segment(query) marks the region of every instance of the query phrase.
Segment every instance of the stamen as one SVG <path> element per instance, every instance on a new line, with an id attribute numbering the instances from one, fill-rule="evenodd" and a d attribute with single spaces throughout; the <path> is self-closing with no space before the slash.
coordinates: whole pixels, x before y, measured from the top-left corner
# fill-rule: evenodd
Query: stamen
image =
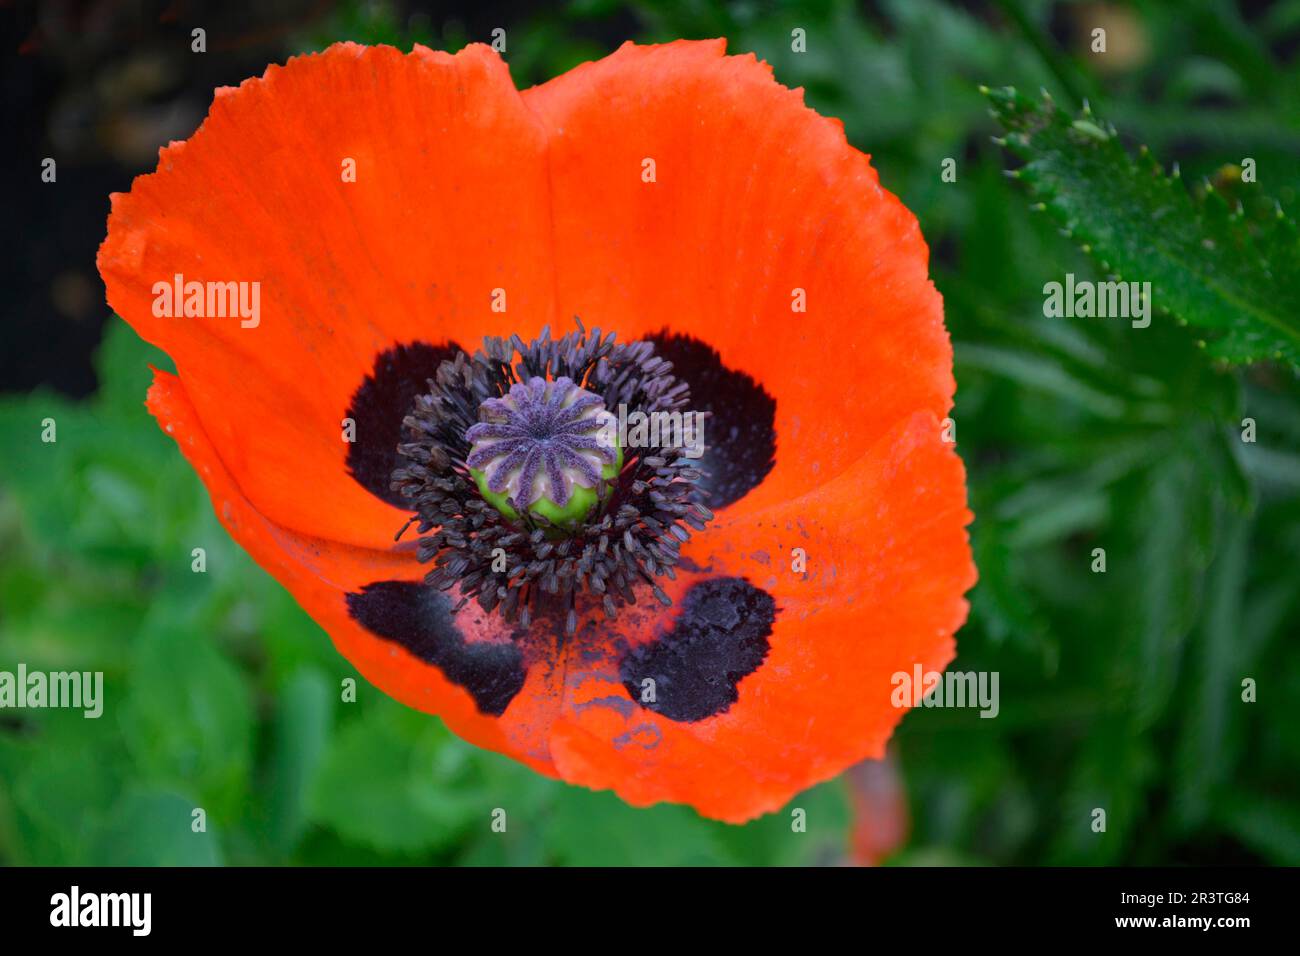
<path id="1" fill-rule="evenodd" d="M 563 619 L 566 634 L 576 630 L 580 597 L 596 605 L 612 620 L 623 605 L 636 603 L 639 588 L 668 603 L 655 577 L 673 578 L 683 542 L 712 518 L 695 483 L 701 472 L 679 447 L 620 448 L 609 422 L 618 406 L 648 414 L 679 411 L 689 404 L 689 387 L 671 374 L 672 365 L 656 356 L 650 341 L 616 344 L 614 335 L 586 330 L 579 320 L 577 330 L 553 341 L 547 327 L 536 340 L 488 338 L 472 357 L 462 353 L 443 363 L 403 423 L 415 438 L 398 449 L 405 460 L 392 474 L 392 488 L 412 503 L 420 535 L 418 559 L 434 564 L 425 582 L 442 590 L 458 587 L 463 597 L 526 628 L 542 613 Z"/>

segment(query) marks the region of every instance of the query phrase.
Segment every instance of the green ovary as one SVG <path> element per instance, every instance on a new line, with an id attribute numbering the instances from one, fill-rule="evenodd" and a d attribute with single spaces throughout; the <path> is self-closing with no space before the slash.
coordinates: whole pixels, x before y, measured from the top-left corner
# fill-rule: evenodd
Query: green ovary
<path id="1" fill-rule="evenodd" d="M 582 523 L 591 509 L 599 500 L 596 488 L 588 488 L 574 482 L 568 503 L 562 507 L 545 496 L 540 497 L 527 509 L 530 514 L 541 517 L 556 526 L 570 531 Z M 507 492 L 497 493 L 490 491 L 487 475 L 482 471 L 471 467 L 470 471 L 483 499 L 510 521 L 517 522 L 520 518 L 519 513 L 507 501 Z M 601 476 L 608 482 L 612 482 L 620 472 L 623 462 L 623 453 L 620 446 L 615 445 L 616 461 L 601 468 Z"/>

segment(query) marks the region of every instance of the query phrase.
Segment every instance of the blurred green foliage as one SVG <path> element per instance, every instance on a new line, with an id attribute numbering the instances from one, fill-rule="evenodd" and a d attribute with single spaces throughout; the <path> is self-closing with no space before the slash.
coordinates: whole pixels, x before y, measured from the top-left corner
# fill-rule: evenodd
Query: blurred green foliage
<path id="1" fill-rule="evenodd" d="M 1057 863 L 1300 862 L 1300 647 L 1300 387 L 1291 371 L 1267 364 L 1231 369 L 1216 364 L 1188 330 L 1158 311 L 1146 330 L 1112 319 L 1045 319 L 1044 282 L 1105 276 L 1003 170 L 1011 163 L 978 85 L 1046 88 L 1068 109 L 1091 108 L 1193 183 L 1252 156 L 1263 188 L 1292 214 L 1300 203 L 1300 77 L 1297 65 L 1300 2 L 1275 3 L 1249 16 L 1227 0 L 1110 5 L 1037 2 L 951 5 L 925 0 L 628 4 L 579 0 L 504 25 L 512 71 L 522 88 L 605 52 L 622 39 L 728 36 L 732 52 L 755 51 L 820 112 L 837 117 L 923 224 L 956 351 L 958 445 L 969 471 L 979 581 L 954 668 L 1000 672 L 1001 715 L 990 721 L 964 710 L 921 710 L 906 717 L 894 744 L 914 824 L 894 863 Z M 808 810 L 809 833 L 793 834 L 781 813 L 739 829 L 708 822 L 680 806 L 633 810 L 609 795 L 567 787 L 455 739 L 435 720 L 398 706 L 360 680 L 356 704 L 339 702 L 340 680 L 356 674 L 287 594 L 224 535 L 196 476 L 142 407 L 150 362 L 167 362 L 115 322 L 100 352 L 101 394 L 81 405 L 41 392 L 0 404 L 0 668 L 104 670 L 108 703 L 100 721 L 54 710 L 0 713 L 0 863 L 812 863 L 843 859 L 851 819 L 845 783 L 830 783 L 794 801 Z M 294 41 L 299 50 L 342 39 L 455 48 L 472 39 L 458 21 L 406 20 L 382 5 L 348 4 Z M 1111 54 L 1089 53 L 1090 27 L 1105 20 Z M 511 808 L 508 833 L 493 834 L 484 821 L 497 805 Z M 208 573 L 190 571 L 192 548 L 207 549 Z M 42 419 L 57 420 L 58 443 L 40 442 Z M 207 810 L 207 833 L 189 829 L 192 807 Z M 791 29 L 807 31 L 807 53 L 791 52 Z M 1107 832 L 1092 832 L 1092 808 L 1107 809 Z M 1258 682 L 1258 702 L 1241 701 L 1243 678 Z M 1243 417 L 1257 421 L 1257 442 L 1241 441 Z M 957 182 L 942 182 L 941 162 L 957 159 Z M 1107 551 L 1106 574 L 1089 570 L 1097 547 Z"/>

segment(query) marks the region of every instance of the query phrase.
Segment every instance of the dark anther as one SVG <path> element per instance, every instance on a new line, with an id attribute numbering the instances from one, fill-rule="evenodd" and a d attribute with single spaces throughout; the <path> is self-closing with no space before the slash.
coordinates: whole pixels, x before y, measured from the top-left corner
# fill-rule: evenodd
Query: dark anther
<path id="1" fill-rule="evenodd" d="M 611 618 L 643 588 L 664 604 L 670 600 L 654 580 L 661 575 L 672 578 L 690 527 L 700 531 L 713 515 L 701 502 L 696 482 L 701 474 L 682 446 L 668 445 L 669 430 L 651 432 L 660 444 L 618 449 L 604 427 L 616 412 L 679 413 L 689 404 L 689 390 L 647 340 L 617 345 L 614 335 L 586 329 L 578 321 L 577 330 L 553 340 L 547 327 L 536 340 L 486 338 L 480 351 L 444 360 L 402 423 L 412 439 L 398 448 L 405 461 L 393 471 L 391 487 L 416 513 L 420 560 L 433 563 L 425 582 L 441 591 L 457 587 L 462 597 L 525 627 L 540 611 L 564 616 L 566 633 L 576 630 L 578 600 L 588 595 Z M 543 495 L 558 505 L 570 504 L 576 490 L 594 487 L 599 507 L 583 504 L 576 520 L 528 507 Z"/>

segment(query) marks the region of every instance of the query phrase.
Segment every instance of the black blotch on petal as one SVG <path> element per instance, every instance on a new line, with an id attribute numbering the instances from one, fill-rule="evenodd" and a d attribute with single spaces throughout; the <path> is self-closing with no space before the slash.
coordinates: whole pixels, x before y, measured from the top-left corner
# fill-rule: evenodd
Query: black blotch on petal
<path id="1" fill-rule="evenodd" d="M 655 702 L 645 702 L 641 705 L 677 722 L 695 722 L 724 712 L 738 700 L 737 683 L 760 666 L 767 655 L 776 608 L 774 599 L 765 591 L 740 578 L 727 577 L 708 580 L 692 587 L 687 593 L 673 628 L 654 642 L 633 648 L 621 661 L 619 676 L 633 701 L 642 702 L 643 680 L 653 679 Z"/>
<path id="2" fill-rule="evenodd" d="M 734 503 L 759 484 L 773 468 L 775 456 L 775 400 L 763 387 L 747 374 L 727 368 L 716 350 L 694 337 L 664 331 L 647 337 L 655 344 L 656 354 L 673 363 L 673 374 L 689 384 L 691 398 L 689 410 L 711 412 L 704 425 L 705 453 L 698 462 L 706 473 L 699 486 L 707 493 L 706 503 L 715 510 Z"/>
<path id="3" fill-rule="evenodd" d="M 363 627 L 380 637 L 397 643 L 422 660 L 438 668 L 448 680 L 465 689 L 473 698 L 481 713 L 499 717 L 523 686 L 526 674 L 520 649 L 512 643 L 467 643 L 455 624 L 448 598 L 438 590 L 416 582 L 382 581 L 366 585 L 360 593 L 350 593 L 346 597 L 350 615 Z"/>
<path id="4" fill-rule="evenodd" d="M 355 391 L 345 415 L 355 422 L 355 442 L 348 445 L 347 464 L 349 472 L 364 488 L 383 500 L 400 508 L 409 509 L 410 503 L 389 487 L 392 472 L 398 463 L 397 444 L 408 440 L 401 422 L 411 409 L 417 396 L 428 390 L 427 380 L 433 378 L 442 361 L 453 359 L 461 349 L 454 342 L 435 345 L 423 342 L 395 346 L 376 357 L 373 371 Z"/>

